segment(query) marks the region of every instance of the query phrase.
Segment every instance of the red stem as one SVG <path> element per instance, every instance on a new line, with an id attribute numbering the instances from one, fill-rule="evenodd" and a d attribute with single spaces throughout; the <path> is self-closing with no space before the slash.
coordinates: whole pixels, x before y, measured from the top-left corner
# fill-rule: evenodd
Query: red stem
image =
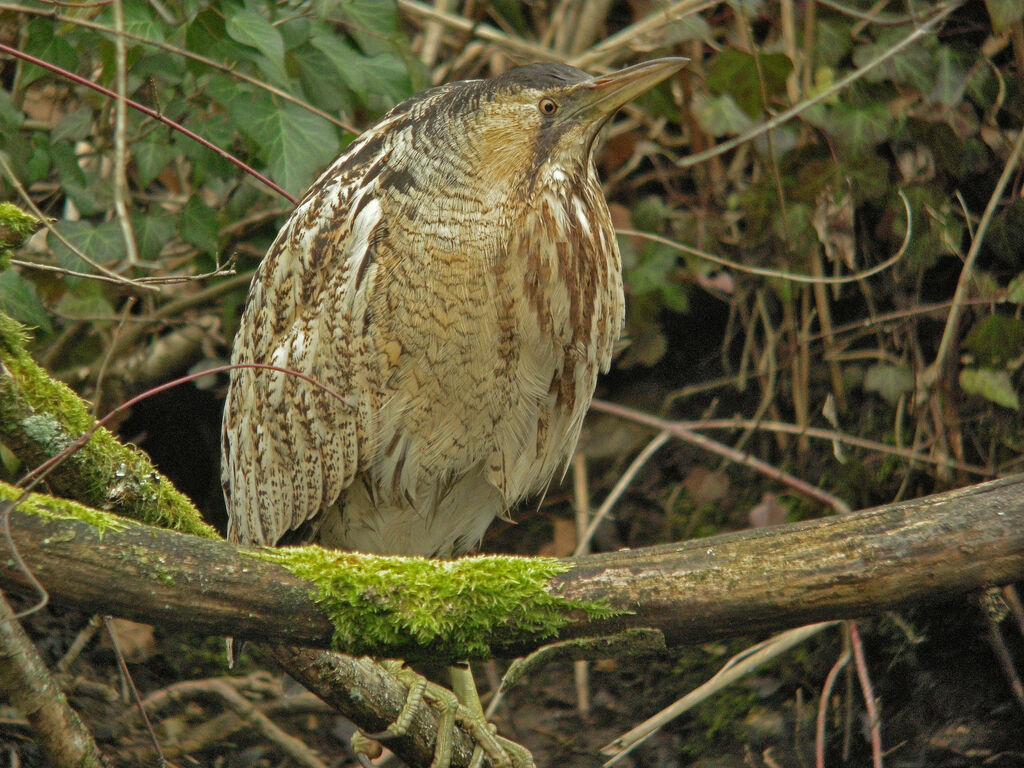
<path id="1" fill-rule="evenodd" d="M 17 484 L 24 487 L 26 493 L 15 503 L 20 503 L 31 489 L 43 479 L 58 464 L 85 445 L 96 431 L 118 414 L 144 399 L 176 386 L 210 375 L 242 368 L 269 370 L 283 373 L 297 377 L 324 391 L 350 409 L 355 407 L 347 398 L 311 377 L 294 370 L 266 364 L 233 364 L 215 367 L 174 379 L 147 390 L 116 406 L 67 447 L 29 472 Z"/>
<path id="2" fill-rule="evenodd" d="M 130 99 L 124 98 L 126 104 L 182 133 L 230 162 L 243 171 L 249 174 L 293 204 L 297 204 L 298 200 L 272 181 L 226 151 L 176 122 L 154 110 Z M 78 84 L 96 91 L 110 98 L 119 99 L 118 94 L 83 77 L 0 42 L 0 50 L 25 61 L 55 73 Z"/>

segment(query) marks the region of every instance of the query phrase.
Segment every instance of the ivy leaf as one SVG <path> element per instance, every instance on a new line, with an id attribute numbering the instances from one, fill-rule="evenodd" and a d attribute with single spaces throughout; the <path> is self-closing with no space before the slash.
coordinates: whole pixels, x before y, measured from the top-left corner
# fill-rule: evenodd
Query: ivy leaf
<path id="1" fill-rule="evenodd" d="M 763 89 L 768 96 L 784 92 L 786 79 L 792 70 L 792 64 L 784 54 L 760 54 L 756 63 L 752 54 L 729 48 L 714 59 L 709 68 L 705 84 L 715 94 L 732 96 L 738 106 L 752 118 L 760 117 L 765 108 L 762 99 L 760 76 L 764 77 Z M 760 74 L 756 65 L 760 64 Z"/>
<path id="2" fill-rule="evenodd" d="M 1024 16 L 1024 5 L 1017 0 L 985 0 L 985 5 L 992 23 L 993 31 L 998 36 L 1015 25 L 1019 24 Z"/>
<path id="3" fill-rule="evenodd" d="M 853 154 L 865 154 L 877 144 L 890 138 L 894 132 L 895 120 L 885 103 L 874 103 L 859 107 L 841 103 L 834 106 L 816 105 L 806 110 L 804 114 L 806 120 L 829 134 Z"/>
<path id="4" fill-rule="evenodd" d="M 215 211 L 203 202 L 198 195 L 192 195 L 185 206 L 178 224 L 178 233 L 182 239 L 209 254 L 215 254 L 218 249 L 218 242 L 219 228 Z"/>
<path id="5" fill-rule="evenodd" d="M 174 225 L 172 220 L 165 215 L 148 215 L 138 214 L 131 217 L 139 258 L 145 261 L 156 261 L 162 252 L 164 247 L 174 234 Z"/>
<path id="6" fill-rule="evenodd" d="M 343 0 L 337 4 L 335 11 L 348 23 L 346 28 L 365 53 L 371 55 L 394 52 L 394 43 L 400 36 L 398 5 L 396 0 Z"/>
<path id="7" fill-rule="evenodd" d="M 929 101 L 947 106 L 953 106 L 962 100 L 967 83 L 967 71 L 961 66 L 958 58 L 952 49 L 948 46 L 941 46 L 938 50 L 935 57 L 936 61 L 935 72 L 933 80 L 934 84 L 928 95 Z"/>
<path id="8" fill-rule="evenodd" d="M 891 405 L 896 405 L 902 395 L 914 391 L 915 381 L 913 372 L 908 365 L 876 364 L 869 367 L 866 372 L 863 383 L 863 389 L 867 392 L 875 392 Z"/>
<path id="9" fill-rule="evenodd" d="M 133 144 L 132 153 L 138 186 L 142 188 L 147 187 L 164 169 L 170 161 L 174 154 L 173 148 L 169 145 L 166 134 L 159 139 L 148 138 Z"/>
<path id="10" fill-rule="evenodd" d="M 83 106 L 67 115 L 58 123 L 51 133 L 51 141 L 67 140 L 72 142 L 84 139 L 91 134 L 93 126 L 93 113 L 89 106 Z"/>
<path id="11" fill-rule="evenodd" d="M 96 262 L 103 264 L 117 263 L 125 257 L 125 245 L 120 225 L 117 221 L 111 220 L 96 227 L 86 221 L 60 221 L 55 224 L 55 229 L 69 242 Z M 93 267 L 81 259 L 61 241 L 54 238 L 52 248 L 59 265 L 67 269 L 91 274 L 95 271 Z"/>
<path id="12" fill-rule="evenodd" d="M 25 116 L 21 109 L 15 104 L 11 93 L 3 89 L 0 89 L 0 124 L 15 128 L 21 127 L 24 121 Z"/>
<path id="13" fill-rule="evenodd" d="M 754 122 L 749 115 L 739 108 L 731 95 L 716 96 L 699 93 L 694 95 L 691 107 L 691 112 L 705 131 L 714 136 L 724 136 L 737 135 L 751 128 Z"/>
<path id="14" fill-rule="evenodd" d="M 347 86 L 364 105 L 376 114 L 380 114 L 412 94 L 407 67 L 401 60 L 387 53 L 367 58 L 334 36 L 323 34 L 314 34 L 311 44 L 329 59 Z"/>
<path id="15" fill-rule="evenodd" d="M 908 85 L 919 90 L 927 90 L 932 83 L 934 68 L 932 60 L 924 46 L 918 43 L 887 59 L 865 74 L 865 81 L 870 82 L 891 82 L 902 85 Z M 858 68 L 864 66 L 889 50 L 895 45 L 904 39 L 908 32 L 905 28 L 900 27 L 879 32 L 877 42 L 856 46 L 853 52 L 853 62 Z"/>
<path id="16" fill-rule="evenodd" d="M 92 323 L 101 324 L 110 324 L 94 319 L 100 317 L 113 317 L 116 312 L 110 301 L 105 297 L 101 284 L 95 281 L 83 281 L 78 286 L 64 294 L 58 302 L 56 308 L 59 314 L 65 317 L 87 319 Z"/>
<path id="17" fill-rule="evenodd" d="M 37 295 L 35 285 L 13 270 L 9 269 L 0 273 L 0 310 L 23 323 L 40 328 L 47 334 L 53 331 L 44 305 Z"/>
<path id="18" fill-rule="evenodd" d="M 124 3 L 123 9 L 124 19 L 124 31 L 153 41 L 162 42 L 166 39 L 164 32 L 167 26 L 159 21 L 148 3 L 131 3 Z M 105 20 L 108 26 L 114 26 L 111 17 Z"/>
<path id="19" fill-rule="evenodd" d="M 314 175 L 337 156 L 339 148 L 338 136 L 332 125 L 321 118 L 293 104 L 278 105 L 268 94 L 259 94 L 253 99 L 237 99 L 230 105 L 232 115 L 242 131 L 255 141 L 273 179 L 292 194 L 299 195 L 310 183 Z"/>
<path id="20" fill-rule="evenodd" d="M 1006 295 L 1007 300 L 1020 305 L 1024 305 L 1024 272 L 1020 273 L 1011 280 L 1007 288 Z"/>
<path id="21" fill-rule="evenodd" d="M 1006 370 L 1000 370 L 988 368 L 971 369 L 967 367 L 960 372 L 959 383 L 962 390 L 969 394 L 978 395 L 998 405 L 1013 410 L 1019 410 L 1020 404 L 1018 395 L 1011 382 L 1009 374 Z"/>
<path id="22" fill-rule="evenodd" d="M 987 367 L 993 367 L 1004 364 L 1020 355 L 1024 344 L 1024 319 L 994 314 L 985 316 L 974 323 L 964 339 L 963 347 L 972 353 L 980 364 Z"/>
<path id="23" fill-rule="evenodd" d="M 48 19 L 36 18 L 28 24 L 28 33 L 24 47 L 25 52 L 70 71 L 75 71 L 79 63 L 78 55 L 68 43 L 54 32 L 54 22 Z M 16 89 L 21 90 L 45 75 L 53 76 L 51 72 L 27 63 L 21 71 L 21 76 Z"/>
<path id="24" fill-rule="evenodd" d="M 285 51 L 284 42 L 278 30 L 258 11 L 244 10 L 231 13 L 226 20 L 225 27 L 227 34 L 235 41 L 255 48 L 263 54 L 272 66 L 267 73 L 280 75 L 282 80 L 286 80 L 284 59 Z"/>

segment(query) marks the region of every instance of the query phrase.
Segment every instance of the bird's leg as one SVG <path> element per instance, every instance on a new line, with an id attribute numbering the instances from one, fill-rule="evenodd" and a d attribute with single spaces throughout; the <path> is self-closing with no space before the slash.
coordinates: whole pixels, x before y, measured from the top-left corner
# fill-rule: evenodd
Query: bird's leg
<path id="1" fill-rule="evenodd" d="M 516 743 L 497 735 L 497 727 L 487 721 L 478 694 L 471 668 L 468 662 L 462 662 L 449 667 L 453 692 L 459 703 L 457 720 L 471 735 L 476 745 L 470 768 L 476 768 L 485 754 L 496 768 L 525 768 L 534 766 L 533 757 L 527 749 Z"/>
<path id="2" fill-rule="evenodd" d="M 468 662 L 461 662 L 448 667 L 453 692 L 461 705 L 473 713 L 477 713 L 483 719 L 484 713 L 479 697 L 472 671 Z"/>

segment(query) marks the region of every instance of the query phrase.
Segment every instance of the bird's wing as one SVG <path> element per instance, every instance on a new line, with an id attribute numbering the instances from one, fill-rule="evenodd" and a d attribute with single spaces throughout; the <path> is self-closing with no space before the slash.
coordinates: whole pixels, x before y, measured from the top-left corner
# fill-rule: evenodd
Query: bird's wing
<path id="1" fill-rule="evenodd" d="M 279 234 L 254 277 L 231 358 L 234 364 L 264 364 L 296 371 L 317 382 L 266 369 L 234 369 L 226 400 L 222 432 L 223 454 L 222 478 L 229 517 L 228 539 L 243 543 L 274 544 L 333 504 L 359 471 L 361 442 L 368 433 L 376 390 L 366 333 L 366 302 L 375 280 L 374 250 L 382 232 L 380 203 L 374 194 L 381 144 L 371 135 L 355 143 L 311 188 Z"/>

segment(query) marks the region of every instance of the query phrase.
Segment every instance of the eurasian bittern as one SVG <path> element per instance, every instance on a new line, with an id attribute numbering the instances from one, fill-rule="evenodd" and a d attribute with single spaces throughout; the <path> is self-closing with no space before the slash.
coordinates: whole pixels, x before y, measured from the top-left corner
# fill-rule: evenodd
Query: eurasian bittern
<path id="1" fill-rule="evenodd" d="M 620 259 L 615 234 L 593 160 L 594 139 L 618 107 L 678 71 L 687 60 L 667 57 L 596 77 L 562 64 L 534 64 L 492 79 L 456 82 L 425 91 L 398 105 L 356 141 L 310 188 L 275 240 L 255 275 L 235 342 L 232 363 L 265 363 L 306 374 L 347 399 L 347 403 L 297 377 L 265 370 L 233 370 L 223 422 L 224 484 L 231 541 L 259 544 L 312 540 L 331 547 L 385 554 L 456 556 L 477 545 L 489 524 L 524 498 L 539 493 L 568 465 L 600 371 L 607 371 L 625 318 Z"/>

